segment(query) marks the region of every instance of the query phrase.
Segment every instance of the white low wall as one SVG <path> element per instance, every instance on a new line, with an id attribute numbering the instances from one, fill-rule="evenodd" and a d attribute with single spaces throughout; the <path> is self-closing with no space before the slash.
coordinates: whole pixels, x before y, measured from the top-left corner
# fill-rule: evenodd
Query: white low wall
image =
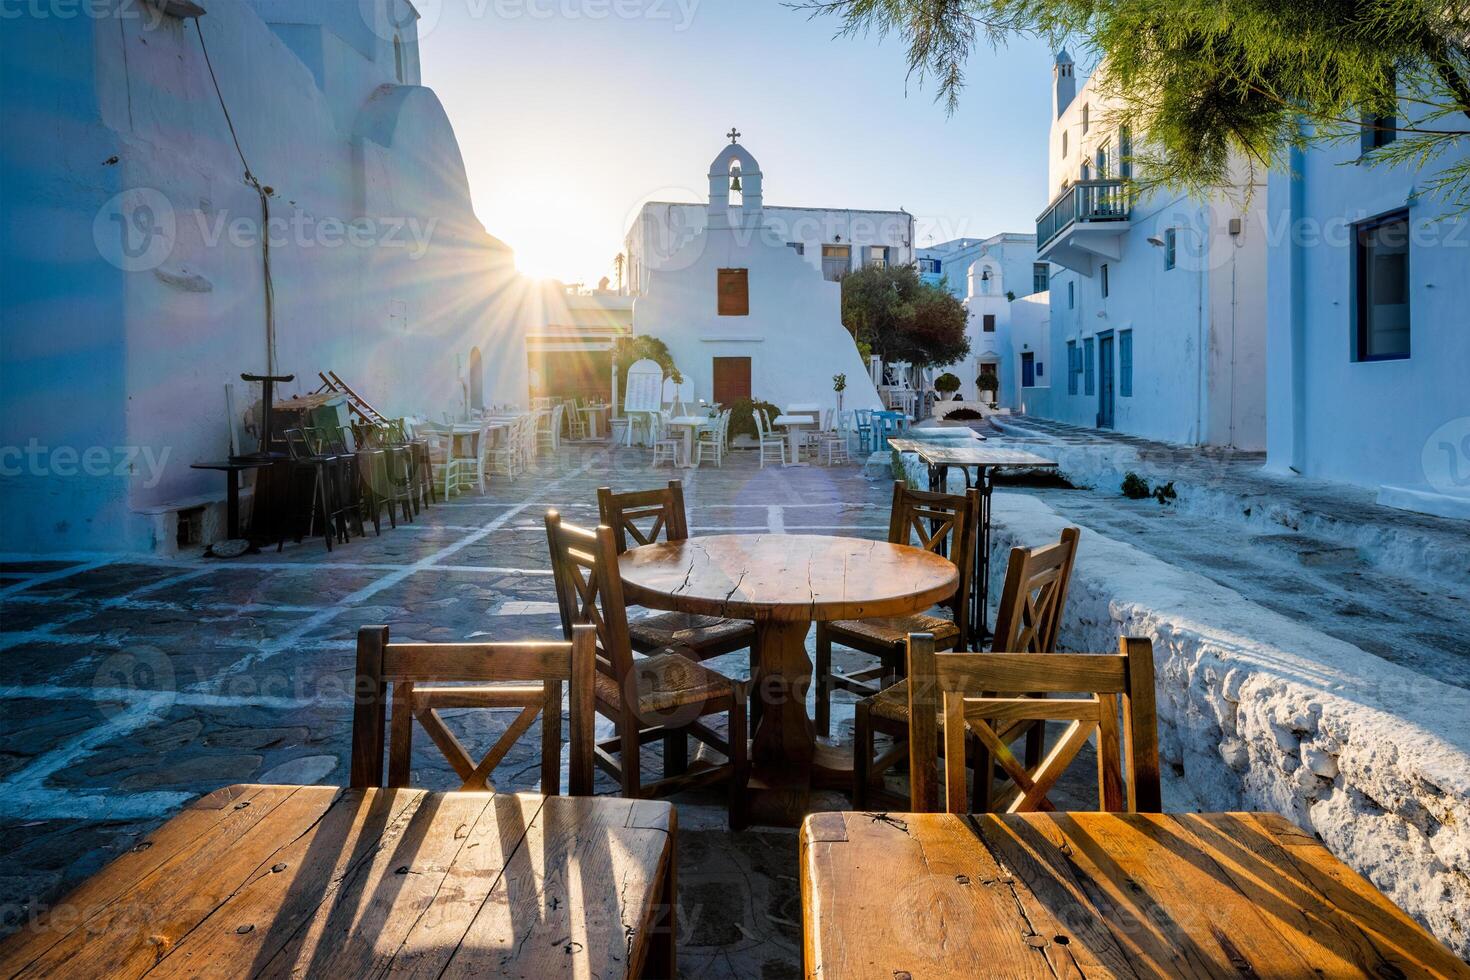
<path id="1" fill-rule="evenodd" d="M 1209 811 L 1268 810 L 1280 813 L 1316 834 L 1331 851 L 1361 873 L 1463 957 L 1470 957 L 1470 735 L 1470 693 L 1398 667 L 1260 606 L 1203 576 L 1177 568 L 1124 543 L 1084 529 L 1060 641 L 1068 650 L 1112 650 L 1121 635 L 1150 637 L 1155 647 L 1162 756 Z M 991 595 L 1002 587 L 1008 550 L 1056 539 L 1067 522 L 1042 501 L 1023 494 L 995 494 Z"/>

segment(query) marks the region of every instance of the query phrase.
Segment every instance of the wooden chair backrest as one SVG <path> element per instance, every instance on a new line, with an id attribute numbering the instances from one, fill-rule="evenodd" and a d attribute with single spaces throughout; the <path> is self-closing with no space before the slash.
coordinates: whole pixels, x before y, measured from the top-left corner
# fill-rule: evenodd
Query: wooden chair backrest
<path id="1" fill-rule="evenodd" d="M 958 568 L 959 582 L 954 596 L 939 603 L 952 610 L 961 637 L 967 635 L 970 591 L 973 586 L 974 550 L 977 544 L 978 518 L 980 511 L 979 491 L 972 489 L 963 494 L 934 493 L 910 489 L 904 481 L 895 481 L 888 537 L 889 543 L 911 545 L 935 553 L 943 552 Z"/>
<path id="2" fill-rule="evenodd" d="M 412 724 L 416 718 L 463 782 L 462 790 L 486 790 L 491 773 L 539 715 L 542 720 L 541 793 L 560 795 L 562 685 L 569 688 L 570 795 L 583 796 L 593 793 L 594 720 L 593 703 L 595 636 L 590 626 L 573 630 L 567 642 L 434 644 L 422 643 L 392 643 L 388 626 L 373 626 L 359 630 L 350 780 L 354 788 L 410 785 Z M 522 712 L 478 763 L 444 722 L 438 711 L 445 708 L 518 708 Z M 392 706 L 388 773 L 384 784 L 384 731 L 390 699 Z"/>
<path id="3" fill-rule="evenodd" d="M 1056 650 L 1058 635 L 1075 560 L 1080 531 L 1074 527 L 1064 528 L 1059 543 L 1029 549 L 1016 547 L 1011 551 L 1006 578 L 997 613 L 992 650 L 996 652 L 1021 653 L 1048 653 Z"/>
<path id="4" fill-rule="evenodd" d="M 603 525 L 591 530 L 564 523 L 556 510 L 549 510 L 545 518 L 557 597 L 565 636 L 570 640 L 578 624 L 591 624 L 596 629 L 596 661 L 598 670 L 622 685 L 632 672 L 633 661 L 624 594 L 617 559 L 618 553 L 612 528 Z"/>
<path id="5" fill-rule="evenodd" d="M 671 480 L 665 488 L 617 493 L 607 486 L 597 490 L 600 519 L 603 524 L 612 528 L 619 555 L 633 546 L 652 544 L 660 540 L 675 541 L 688 539 L 687 518 L 681 480 Z"/>
<path id="6" fill-rule="evenodd" d="M 912 634 L 908 646 L 912 806 L 919 812 L 937 810 L 937 781 L 934 768 L 942 736 L 946 806 L 951 813 L 966 811 L 966 732 L 974 732 L 1015 784 L 998 803 L 997 810 L 1010 813 L 1055 809 L 1046 796 L 1095 730 L 1098 738 L 1098 796 L 1101 811 L 1162 812 L 1152 645 L 1148 639 L 1122 638 L 1118 654 L 935 653 L 932 635 Z M 996 731 L 1026 721 L 1064 721 L 1070 724 L 1039 764 L 1028 771 Z M 1037 694 L 1071 694 L 1063 698 L 1027 696 Z M 1121 736 L 1118 722 L 1120 701 L 1123 719 Z"/>

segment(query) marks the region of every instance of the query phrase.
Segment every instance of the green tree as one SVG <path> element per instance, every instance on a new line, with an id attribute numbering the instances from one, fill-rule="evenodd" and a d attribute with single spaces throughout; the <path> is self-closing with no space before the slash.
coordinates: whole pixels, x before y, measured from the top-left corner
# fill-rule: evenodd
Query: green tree
<path id="1" fill-rule="evenodd" d="M 866 344 L 886 361 L 908 361 L 920 366 L 942 365 L 963 359 L 969 353 L 970 345 L 965 333 L 967 315 L 962 303 L 944 288 L 923 282 L 914 265 L 888 267 L 868 266 L 850 273 L 842 279 L 842 320 L 860 346 Z"/>
<path id="2" fill-rule="evenodd" d="M 658 363 L 665 373 L 677 382 L 682 381 L 667 345 L 660 339 L 646 335 L 618 337 L 614 342 L 612 350 L 613 362 L 618 371 L 619 383 L 625 390 L 628 370 L 638 360 L 651 359 Z"/>
<path id="3" fill-rule="evenodd" d="M 1090 61 L 1107 66 L 1101 87 L 1121 103 L 1115 122 L 1147 136 L 1135 146 L 1134 177 L 1142 187 L 1167 184 L 1197 191 L 1227 185 L 1234 151 L 1255 167 L 1283 166 L 1292 147 L 1360 140 L 1364 125 L 1392 131 L 1395 139 L 1365 154 L 1370 163 L 1440 164 L 1425 185 L 1462 210 L 1470 206 L 1470 2 L 1461 0 L 1230 0 L 867 0 L 801 0 L 796 8 L 840 18 L 842 34 L 895 34 L 905 42 L 911 75 L 936 82 L 937 94 L 953 111 L 965 82 L 965 67 L 975 47 L 1024 34 L 1078 47 Z"/>

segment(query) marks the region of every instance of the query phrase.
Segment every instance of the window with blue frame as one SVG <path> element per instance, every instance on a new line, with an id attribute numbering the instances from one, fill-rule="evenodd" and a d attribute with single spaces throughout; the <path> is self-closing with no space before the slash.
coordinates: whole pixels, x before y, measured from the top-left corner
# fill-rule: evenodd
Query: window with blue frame
<path id="1" fill-rule="evenodd" d="M 1171 228 L 1165 230 L 1164 239 L 1165 267 L 1167 271 L 1175 268 L 1177 255 L 1177 233 L 1176 229 Z"/>
<path id="2" fill-rule="evenodd" d="M 1093 338 L 1085 338 L 1083 349 L 1084 395 L 1091 396 L 1095 394 L 1095 360 L 1094 356 L 1095 342 Z"/>
<path id="3" fill-rule="evenodd" d="M 1074 395 L 1078 394 L 1078 376 L 1080 372 L 1080 359 L 1076 341 L 1067 341 L 1068 376 L 1068 395 Z"/>
<path id="4" fill-rule="evenodd" d="M 1132 330 L 1122 330 L 1119 334 L 1119 396 L 1124 397 L 1132 397 L 1133 362 L 1132 339 Z"/>
<path id="5" fill-rule="evenodd" d="M 1132 178 L 1132 157 L 1131 131 L 1126 125 L 1119 129 L 1118 162 L 1118 172 L 1120 177 L 1126 180 Z"/>
<path id="6" fill-rule="evenodd" d="M 1033 293 L 1047 291 L 1049 287 L 1049 267 L 1048 263 L 1033 263 Z"/>
<path id="7" fill-rule="evenodd" d="M 1075 281 L 1069 281 L 1067 285 L 1068 309 L 1071 309 L 1075 308 Z"/>

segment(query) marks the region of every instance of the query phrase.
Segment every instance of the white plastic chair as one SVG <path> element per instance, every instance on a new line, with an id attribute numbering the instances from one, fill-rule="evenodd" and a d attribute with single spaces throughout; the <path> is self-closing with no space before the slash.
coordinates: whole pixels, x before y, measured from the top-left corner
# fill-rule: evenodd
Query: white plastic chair
<path id="1" fill-rule="evenodd" d="M 656 467 L 662 462 L 666 460 L 676 467 L 681 463 L 683 446 L 681 438 L 671 435 L 664 416 L 660 414 L 656 416 L 650 415 L 650 424 L 658 427 L 653 435 L 654 443 L 654 453 L 651 465 Z"/>
<path id="2" fill-rule="evenodd" d="M 753 413 L 758 431 L 758 437 L 760 453 L 760 468 L 764 468 L 765 463 L 771 450 L 775 449 L 776 457 L 782 465 L 786 466 L 786 439 L 774 433 L 771 429 L 770 421 L 763 409 L 756 409 Z"/>

